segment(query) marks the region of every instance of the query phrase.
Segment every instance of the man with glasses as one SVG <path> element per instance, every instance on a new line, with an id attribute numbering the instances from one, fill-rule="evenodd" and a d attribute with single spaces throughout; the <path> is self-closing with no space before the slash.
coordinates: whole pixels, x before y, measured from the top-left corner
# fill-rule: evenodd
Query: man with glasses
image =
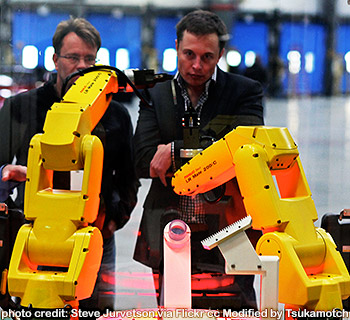
<path id="1" fill-rule="evenodd" d="M 53 103 L 60 101 L 62 87 L 66 77 L 75 72 L 95 64 L 97 53 L 101 45 L 100 33 L 86 20 L 81 18 L 67 20 L 60 22 L 53 37 L 53 44 L 55 51 L 53 58 L 57 72 L 53 75 L 52 79 L 40 87 L 7 99 L 0 111 L 0 134 L 1 140 L 0 163 L 0 202 L 6 202 L 10 208 L 23 208 L 24 186 L 23 182 L 26 178 L 26 167 L 29 143 L 34 134 L 42 132 L 47 111 Z M 114 231 L 122 227 L 128 220 L 137 200 L 137 192 L 139 184 L 134 169 L 134 162 L 132 144 L 132 126 L 130 117 L 126 107 L 112 100 L 105 114 L 92 132 L 100 138 L 104 146 L 104 156 L 103 173 L 101 189 L 101 200 L 98 221 L 103 221 L 100 228 L 104 239 L 104 249 L 101 268 L 95 289 L 92 298 L 79 302 L 82 309 L 113 308 L 113 295 L 109 295 L 111 302 L 102 295 L 102 291 L 114 291 L 114 283 L 105 283 L 101 279 L 110 279 L 114 274 L 115 254 Z M 70 189 L 70 182 L 65 173 L 58 172 L 54 177 L 54 188 Z M 10 196 L 11 190 L 17 186 L 19 191 L 15 202 Z M 103 305 L 98 301 L 103 298 L 108 303 Z M 16 164 L 12 164 L 15 158 Z"/>

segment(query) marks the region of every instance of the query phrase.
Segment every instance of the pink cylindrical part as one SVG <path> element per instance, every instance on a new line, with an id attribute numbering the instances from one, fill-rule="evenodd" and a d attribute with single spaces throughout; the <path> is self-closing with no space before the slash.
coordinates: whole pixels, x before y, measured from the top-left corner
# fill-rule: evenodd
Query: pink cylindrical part
<path id="1" fill-rule="evenodd" d="M 191 250 L 190 241 L 191 231 L 187 224 L 181 220 L 174 220 L 169 222 L 164 229 L 164 244 L 163 248 L 164 264 L 164 295 L 164 308 L 184 308 L 191 309 Z"/>

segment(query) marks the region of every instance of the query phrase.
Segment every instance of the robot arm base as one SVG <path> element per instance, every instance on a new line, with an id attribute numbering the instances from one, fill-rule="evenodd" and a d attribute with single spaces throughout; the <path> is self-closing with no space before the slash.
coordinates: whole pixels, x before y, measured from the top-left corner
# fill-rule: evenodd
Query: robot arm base
<path id="1" fill-rule="evenodd" d="M 274 255 L 280 257 L 280 274 L 282 275 L 279 279 L 279 302 L 294 306 L 311 310 L 315 310 L 330 311 L 336 308 L 342 309 L 342 299 L 345 299 L 350 293 L 350 278 L 340 254 L 336 249 L 332 240 L 326 233 L 319 230 L 320 236 L 318 240 L 323 246 L 325 250 L 314 250 L 315 246 L 311 245 L 302 247 L 303 249 L 297 248 L 298 242 L 286 233 L 276 232 L 265 233 L 259 240 L 256 250 L 259 255 Z M 313 259 L 303 259 L 302 256 L 313 256 Z M 312 264 L 312 260 L 320 262 Z"/>
<path id="2" fill-rule="evenodd" d="M 25 225 L 20 229 L 11 260 L 8 277 L 9 281 L 9 289 L 10 295 L 21 297 L 21 305 L 26 307 L 30 305 L 34 308 L 62 308 L 71 301 L 84 299 L 90 296 L 93 290 L 102 257 L 102 237 L 98 229 L 93 227 L 86 227 L 75 232 L 74 236 L 74 248 L 71 254 L 71 259 L 67 271 L 46 271 L 44 265 L 39 271 L 35 262 L 31 262 L 26 253 L 27 244 L 26 240 L 31 230 L 31 225 Z"/>

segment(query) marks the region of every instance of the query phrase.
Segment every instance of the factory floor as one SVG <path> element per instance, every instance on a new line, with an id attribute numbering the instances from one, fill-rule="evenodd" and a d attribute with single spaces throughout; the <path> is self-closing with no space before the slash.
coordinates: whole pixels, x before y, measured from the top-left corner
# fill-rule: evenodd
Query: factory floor
<path id="1" fill-rule="evenodd" d="M 322 215 L 328 212 L 339 212 L 344 208 L 350 207 L 350 98 L 343 96 L 329 98 L 312 97 L 281 99 L 266 99 L 265 104 L 265 125 L 283 127 L 287 127 L 298 146 L 301 160 L 309 186 L 312 192 L 319 218 L 315 225 L 319 226 Z M 141 180 L 142 185 L 139 190 L 138 203 L 128 224 L 122 229 L 116 232 L 115 236 L 117 248 L 115 286 L 115 309 L 120 310 L 138 308 L 153 308 L 157 306 L 152 274 L 150 269 L 136 262 L 132 258 L 139 224 L 142 213 L 142 206 L 150 184 L 149 180 Z M 135 98 L 131 103 L 126 103 L 135 127 L 138 113 L 138 102 Z"/>

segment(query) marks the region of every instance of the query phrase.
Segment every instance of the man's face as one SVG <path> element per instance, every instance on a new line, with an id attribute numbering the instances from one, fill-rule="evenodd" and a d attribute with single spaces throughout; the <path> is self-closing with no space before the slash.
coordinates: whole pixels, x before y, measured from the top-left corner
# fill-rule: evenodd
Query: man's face
<path id="1" fill-rule="evenodd" d="M 61 50 L 59 54 L 54 53 L 53 59 L 57 73 L 57 84 L 56 84 L 58 93 L 60 93 L 63 83 L 66 77 L 71 74 L 81 69 L 87 68 L 93 64 L 96 57 L 97 52 L 97 48 L 91 46 L 87 43 L 82 40 L 77 34 L 71 32 L 65 36 L 63 40 L 63 44 Z"/>
<path id="2" fill-rule="evenodd" d="M 202 86 L 212 75 L 219 60 L 223 53 L 223 49 L 220 53 L 219 44 L 219 40 L 217 34 L 214 33 L 210 34 L 197 36 L 197 35 L 185 31 L 182 39 L 180 42 L 176 41 L 176 47 L 178 58 L 178 70 L 183 78 L 189 86 L 195 87 Z"/>

